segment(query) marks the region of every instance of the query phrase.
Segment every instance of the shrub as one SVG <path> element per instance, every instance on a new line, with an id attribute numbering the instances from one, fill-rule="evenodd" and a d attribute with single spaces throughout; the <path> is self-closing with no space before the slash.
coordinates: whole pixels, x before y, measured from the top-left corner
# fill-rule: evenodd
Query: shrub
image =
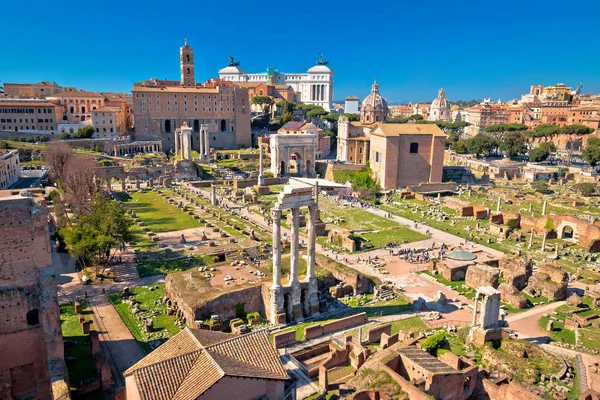
<path id="1" fill-rule="evenodd" d="M 438 350 L 442 345 L 446 339 L 446 332 L 442 331 L 432 336 L 431 336 L 424 341 L 422 345 L 422 349 L 426 351 L 435 356 Z"/>
<path id="2" fill-rule="evenodd" d="M 542 193 L 547 193 L 549 192 L 549 188 L 547 184 L 543 181 L 537 181 L 532 184 L 532 188 L 537 192 Z"/>
<path id="3" fill-rule="evenodd" d="M 573 189 L 580 193 L 580 194 L 584 196 L 588 196 L 592 195 L 595 191 L 595 187 L 594 184 L 586 182 L 581 182 L 583 183 L 578 183 L 573 186 Z"/>

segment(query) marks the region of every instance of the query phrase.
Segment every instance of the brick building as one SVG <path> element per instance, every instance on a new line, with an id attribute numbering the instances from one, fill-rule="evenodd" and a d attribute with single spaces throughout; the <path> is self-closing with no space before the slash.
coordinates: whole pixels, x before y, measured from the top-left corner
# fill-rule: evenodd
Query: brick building
<path id="1" fill-rule="evenodd" d="M 106 99 L 104 95 L 94 92 L 81 91 L 63 91 L 47 98 L 47 100 L 61 107 L 62 118 L 71 122 L 79 122 L 89 120 L 91 117 L 91 112 L 104 106 Z"/>
<path id="2" fill-rule="evenodd" d="M 151 79 L 135 83 L 132 92 L 136 135 L 138 139 L 162 140 L 164 149 L 174 149 L 173 132 L 185 123 L 193 128 L 192 147 L 196 148 L 199 141 L 200 125 L 208 125 L 210 147 L 221 148 L 249 147 L 251 143 L 249 90 L 221 80 L 211 80 L 203 84 L 196 84 L 193 75 L 194 68 L 193 50 L 187 43 L 180 49 L 181 73 L 181 81 Z"/>
<path id="3" fill-rule="evenodd" d="M 113 138 L 122 135 L 126 132 L 126 116 L 121 108 L 117 107 L 105 106 L 97 109 L 92 112 L 92 126 L 94 127 L 95 131 L 94 137 L 101 138 Z"/>
<path id="4" fill-rule="evenodd" d="M 181 400 L 204 399 L 285 399 L 285 383 L 289 378 L 269 337 L 266 330 L 255 331 L 241 336 L 221 332 L 185 329 L 130 368 L 124 373 L 126 386 L 126 400 L 162 400 L 177 399 Z"/>
<path id="5" fill-rule="evenodd" d="M 57 120 L 63 116 L 55 105 L 47 101 L 41 100 L 24 100 L 0 99 L 0 130 L 7 131 L 35 133 L 52 134 L 57 133 Z"/>
<path id="6" fill-rule="evenodd" d="M 0 308 L 3 314 L 0 323 L 0 398 L 69 399 L 69 387 L 65 380 L 66 373 L 59 312 L 53 275 L 47 212 L 42 205 L 37 203 L 31 198 L 16 196 L 0 198 L 0 248 L 2 256 L 0 267 Z"/>

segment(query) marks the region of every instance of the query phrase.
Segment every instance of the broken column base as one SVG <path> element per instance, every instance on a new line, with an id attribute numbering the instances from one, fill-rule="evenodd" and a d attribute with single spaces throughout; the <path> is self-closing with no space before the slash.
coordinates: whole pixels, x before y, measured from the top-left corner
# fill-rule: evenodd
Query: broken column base
<path id="1" fill-rule="evenodd" d="M 503 337 L 502 332 L 504 331 L 500 328 L 483 330 L 474 326 L 470 331 L 468 336 L 468 340 L 476 347 L 483 347 L 486 342 L 491 341 L 500 341 Z"/>
<path id="2" fill-rule="evenodd" d="M 285 325 L 286 323 L 286 314 L 284 310 L 280 309 L 281 310 L 276 310 L 271 317 L 271 323 L 275 325 Z"/>
<path id="3" fill-rule="evenodd" d="M 260 185 L 255 185 L 254 187 L 259 195 L 268 195 L 270 192 L 270 190 L 268 186 Z"/>

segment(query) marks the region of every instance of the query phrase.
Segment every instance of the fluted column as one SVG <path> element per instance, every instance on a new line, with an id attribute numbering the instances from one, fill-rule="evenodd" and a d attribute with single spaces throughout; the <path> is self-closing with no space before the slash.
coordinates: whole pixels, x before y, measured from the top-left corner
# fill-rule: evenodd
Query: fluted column
<path id="1" fill-rule="evenodd" d="M 179 136 L 177 132 L 174 133 L 175 145 L 175 155 L 177 156 L 179 153 Z"/>
<path id="2" fill-rule="evenodd" d="M 272 288 L 279 288 L 281 285 L 281 221 L 282 210 L 278 209 L 272 209 L 272 240 L 273 262 L 273 279 Z"/>
<path id="3" fill-rule="evenodd" d="M 316 237 L 315 232 L 316 220 L 317 208 L 316 204 L 309 206 L 309 219 L 307 229 L 308 236 L 307 255 L 308 259 L 307 272 L 307 277 L 309 281 L 315 277 L 315 251 Z"/>
<path id="4" fill-rule="evenodd" d="M 262 144 L 260 145 L 259 146 L 259 171 L 258 182 L 258 186 L 263 186 L 265 185 L 265 181 L 263 167 L 263 148 Z"/>
<path id="5" fill-rule="evenodd" d="M 204 139 L 203 137 L 204 131 L 201 129 L 199 133 L 199 153 L 200 161 L 203 162 L 204 160 Z"/>
<path id="6" fill-rule="evenodd" d="M 298 273 L 299 275 L 298 267 L 299 245 L 299 208 L 292 208 L 291 211 L 292 215 L 291 234 L 290 262 L 290 282 L 292 286 L 298 283 Z"/>

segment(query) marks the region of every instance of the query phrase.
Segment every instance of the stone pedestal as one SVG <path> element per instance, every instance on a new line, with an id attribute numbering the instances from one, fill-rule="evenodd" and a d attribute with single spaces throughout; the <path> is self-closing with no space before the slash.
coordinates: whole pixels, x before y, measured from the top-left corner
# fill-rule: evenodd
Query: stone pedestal
<path id="1" fill-rule="evenodd" d="M 484 330 L 476 327 L 472 327 L 470 331 L 468 337 L 469 341 L 476 347 L 483 347 L 486 342 L 491 341 L 502 340 L 502 329 L 490 329 Z"/>
<path id="2" fill-rule="evenodd" d="M 268 186 L 255 185 L 254 187 L 259 195 L 268 195 L 270 192 L 270 190 Z"/>

